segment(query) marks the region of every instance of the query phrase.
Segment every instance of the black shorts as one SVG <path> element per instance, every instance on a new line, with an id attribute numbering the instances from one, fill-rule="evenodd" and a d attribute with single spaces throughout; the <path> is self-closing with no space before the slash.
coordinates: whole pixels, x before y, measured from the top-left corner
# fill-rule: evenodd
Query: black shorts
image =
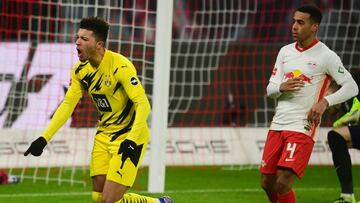
<path id="1" fill-rule="evenodd" d="M 349 126 L 350 136 L 351 134 L 353 148 L 355 148 L 360 149 L 360 126 Z"/>

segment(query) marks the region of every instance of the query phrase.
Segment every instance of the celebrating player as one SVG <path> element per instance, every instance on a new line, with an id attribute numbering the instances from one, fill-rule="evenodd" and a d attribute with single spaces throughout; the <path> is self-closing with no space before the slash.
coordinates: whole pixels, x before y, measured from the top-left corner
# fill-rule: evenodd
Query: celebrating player
<path id="1" fill-rule="evenodd" d="M 89 17 L 81 20 L 80 27 L 77 34 L 76 45 L 79 61 L 74 67 L 71 73 L 71 84 L 63 101 L 56 111 L 49 125 L 41 137 L 35 140 L 24 154 L 26 156 L 30 153 L 35 156 L 40 156 L 44 148 L 56 132 L 68 119 L 85 91 L 92 99 L 99 113 L 98 125 L 91 156 L 90 173 L 93 183 L 92 199 L 96 202 L 111 203 L 122 202 L 172 203 L 169 197 L 152 198 L 135 194 L 125 194 L 133 184 L 149 139 L 149 131 L 147 125 L 147 118 L 151 110 L 150 105 L 143 88 L 136 74 L 136 70 L 131 62 L 126 58 L 105 48 L 109 27 L 108 23 L 97 17 Z"/>
<path id="2" fill-rule="evenodd" d="M 281 48 L 278 54 L 274 68 L 267 87 L 267 95 L 273 98 L 277 98 L 277 107 L 267 137 L 260 169 L 261 175 L 261 184 L 271 202 L 286 203 L 292 203 L 296 202 L 295 193 L 292 188 L 293 183 L 297 177 L 301 179 L 307 165 L 313 148 L 316 135 L 320 122 L 323 113 L 327 107 L 343 102 L 355 96 L 358 92 L 358 87 L 348 71 L 344 67 L 339 57 L 324 44 L 315 37 L 321 21 L 322 15 L 318 7 L 307 5 L 299 8 L 293 14 L 292 35 L 295 42 Z M 336 83 L 342 87 L 334 93 L 326 96 L 324 94 L 330 81 L 330 77 L 336 81 Z"/>
<path id="3" fill-rule="evenodd" d="M 336 169 L 336 171 L 341 187 L 341 193 L 339 198 L 334 201 L 334 203 L 356 203 L 353 188 L 352 168 L 351 159 L 348 148 L 360 149 L 360 128 L 359 124 L 360 108 L 360 94 L 358 94 L 356 98 L 355 96 L 352 101 L 353 101 L 350 111 L 335 121 L 333 125 L 334 129 L 331 130 L 328 134 L 328 143 L 332 153 L 333 162 Z M 359 87 L 360 81 L 360 72 L 354 75 L 354 79 Z"/>

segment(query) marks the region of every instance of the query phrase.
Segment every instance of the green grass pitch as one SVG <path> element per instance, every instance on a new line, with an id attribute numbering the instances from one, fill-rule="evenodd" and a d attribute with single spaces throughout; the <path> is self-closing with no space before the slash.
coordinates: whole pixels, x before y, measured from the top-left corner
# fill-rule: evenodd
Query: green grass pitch
<path id="1" fill-rule="evenodd" d="M 166 173 L 166 185 L 165 194 L 171 196 L 175 203 L 219 203 L 223 202 L 230 203 L 262 203 L 267 202 L 265 194 L 259 186 L 260 178 L 258 169 L 234 170 L 226 170 L 222 167 L 211 167 L 168 167 Z M 43 180 L 36 180 L 35 184 L 31 177 L 25 178 L 21 183 L 17 184 L 0 185 L 0 202 L 13 203 L 18 203 L 22 202 L 31 203 L 37 203 L 41 202 L 52 203 L 74 203 L 91 202 L 91 182 L 86 169 L 83 173 L 76 173 L 75 179 L 78 181 L 73 184 L 66 182 L 59 183 L 56 178 L 53 179 L 47 183 Z M 334 168 L 331 166 L 309 166 L 302 180 L 296 182 L 294 187 L 297 197 L 297 202 L 303 203 L 312 202 L 322 203 L 330 202 L 338 197 L 340 190 Z M 156 197 L 162 194 L 146 194 L 147 182 L 147 169 L 140 169 L 137 180 L 131 192 L 133 192 Z M 355 191 L 358 201 L 360 198 L 360 166 L 353 166 Z M 59 180 L 65 178 L 67 172 L 65 169 L 61 177 L 56 176 Z M 59 170 L 52 170 L 51 173 L 58 174 Z M 37 173 L 41 176 L 41 171 Z"/>

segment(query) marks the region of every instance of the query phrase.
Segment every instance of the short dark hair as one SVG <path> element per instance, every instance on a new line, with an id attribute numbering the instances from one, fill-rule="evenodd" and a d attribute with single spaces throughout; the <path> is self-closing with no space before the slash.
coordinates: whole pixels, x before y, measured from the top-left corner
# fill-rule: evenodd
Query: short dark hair
<path id="1" fill-rule="evenodd" d="M 301 7 L 300 7 L 295 11 L 297 11 L 310 14 L 310 19 L 314 22 L 320 24 L 322 19 L 322 14 L 319 8 L 315 6 L 311 5 L 305 5 Z"/>
<path id="2" fill-rule="evenodd" d="M 80 23 L 80 27 L 81 29 L 85 29 L 93 31 L 96 39 L 105 43 L 106 43 L 107 37 L 108 36 L 109 24 L 105 21 L 102 19 L 98 17 L 86 17 L 88 18 L 83 18 Z"/>

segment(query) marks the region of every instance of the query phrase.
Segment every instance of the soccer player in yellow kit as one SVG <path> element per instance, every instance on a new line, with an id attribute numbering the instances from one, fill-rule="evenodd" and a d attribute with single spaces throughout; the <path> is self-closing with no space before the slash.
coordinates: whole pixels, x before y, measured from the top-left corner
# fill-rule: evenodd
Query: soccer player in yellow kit
<path id="1" fill-rule="evenodd" d="M 35 140 L 24 154 L 26 156 L 30 153 L 35 156 L 41 156 L 43 149 L 57 131 L 69 118 L 85 91 L 91 97 L 99 113 L 98 125 L 91 157 L 90 172 L 93 182 L 93 188 L 92 197 L 95 202 L 111 203 L 120 202 L 172 203 L 172 199 L 168 197 L 153 198 L 130 193 L 126 194 L 127 190 L 133 185 L 140 164 L 149 140 L 149 132 L 147 124 L 147 118 L 151 110 L 150 105 L 143 88 L 136 74 L 136 70 L 131 62 L 126 58 L 105 48 L 109 27 L 108 23 L 97 17 L 82 18 L 76 41 L 76 48 L 78 52 L 79 61 L 74 67 L 71 73 L 71 83 L 63 101 L 56 111 L 49 125 L 41 137 Z"/>

